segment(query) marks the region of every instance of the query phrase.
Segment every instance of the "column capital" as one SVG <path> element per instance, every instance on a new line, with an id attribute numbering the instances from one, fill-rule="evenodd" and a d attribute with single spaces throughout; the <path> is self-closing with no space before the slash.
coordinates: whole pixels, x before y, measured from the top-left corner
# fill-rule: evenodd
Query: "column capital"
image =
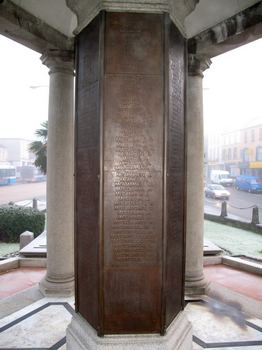
<path id="1" fill-rule="evenodd" d="M 46 51 L 42 54 L 41 59 L 42 63 L 48 67 L 49 69 L 49 74 L 55 73 L 56 72 L 60 72 L 74 75 L 74 51 L 64 50 L 55 49 L 51 49 Z"/>
<path id="2" fill-rule="evenodd" d="M 212 62 L 209 58 L 205 56 L 201 56 L 196 54 L 189 54 L 188 57 L 188 74 L 191 76 L 198 76 L 203 77 L 203 72 L 207 69 L 209 68 L 212 63 Z"/>

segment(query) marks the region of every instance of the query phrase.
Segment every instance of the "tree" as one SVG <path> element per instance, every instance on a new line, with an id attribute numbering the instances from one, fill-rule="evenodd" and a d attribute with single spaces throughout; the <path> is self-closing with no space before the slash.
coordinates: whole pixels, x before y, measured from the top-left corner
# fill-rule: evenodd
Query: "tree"
<path id="1" fill-rule="evenodd" d="M 48 121 L 44 121 L 46 122 L 41 123 L 42 128 L 36 130 L 35 135 L 41 140 L 37 141 L 33 141 L 29 146 L 29 150 L 35 154 L 36 158 L 34 163 L 36 167 L 40 169 L 42 173 L 46 174 L 47 170 L 47 149 L 48 129 Z"/>

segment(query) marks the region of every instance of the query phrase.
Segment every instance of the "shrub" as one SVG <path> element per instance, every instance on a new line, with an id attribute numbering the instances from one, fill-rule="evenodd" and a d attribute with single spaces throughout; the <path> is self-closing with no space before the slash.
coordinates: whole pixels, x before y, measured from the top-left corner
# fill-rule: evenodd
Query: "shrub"
<path id="1" fill-rule="evenodd" d="M 35 237 L 42 233 L 44 229 L 45 223 L 45 214 L 37 210 L 30 208 L 21 207 L 14 205 L 5 205 L 0 207 L 0 240 L 7 242 L 18 242 L 20 234 L 26 231 L 30 231 L 34 233 Z"/>

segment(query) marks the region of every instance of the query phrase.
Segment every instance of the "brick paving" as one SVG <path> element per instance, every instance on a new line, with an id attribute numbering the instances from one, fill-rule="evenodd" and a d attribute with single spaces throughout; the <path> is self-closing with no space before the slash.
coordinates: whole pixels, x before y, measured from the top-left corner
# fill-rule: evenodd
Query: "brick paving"
<path id="1" fill-rule="evenodd" d="M 256 300 L 262 301 L 262 280 L 261 276 L 238 270 L 234 268 L 223 265 L 212 265 L 204 267 L 204 273 L 206 277 L 209 281 L 215 282 L 227 288 Z"/>
<path id="2" fill-rule="evenodd" d="M 19 292 L 38 284 L 45 274 L 46 270 L 45 268 L 17 268 L 19 269 L 14 269 L 1 274 L 0 275 L 0 299 L 13 295 Z"/>

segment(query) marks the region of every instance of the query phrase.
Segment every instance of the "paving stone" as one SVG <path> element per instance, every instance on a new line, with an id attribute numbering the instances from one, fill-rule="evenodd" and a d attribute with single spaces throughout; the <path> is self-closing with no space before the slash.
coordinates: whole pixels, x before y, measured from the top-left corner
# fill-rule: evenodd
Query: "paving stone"
<path id="1" fill-rule="evenodd" d="M 193 331 L 195 343 L 199 345 L 199 349 L 204 348 L 214 348 L 219 349 L 221 343 L 221 348 L 226 349 L 235 349 L 239 348 L 244 349 L 252 348 L 254 350 L 255 346 L 261 349 L 262 347 L 262 329 L 258 327 L 256 329 L 251 327 L 251 323 L 246 325 L 242 325 L 243 323 L 242 315 L 232 307 L 227 305 L 221 305 L 220 309 L 214 305 L 213 306 L 210 300 L 210 304 L 201 302 L 197 303 L 191 303 L 187 305 L 186 310 L 187 315 L 193 326 Z M 260 321 L 253 318 L 253 322 Z M 198 347 L 194 345 L 195 349 Z"/>

